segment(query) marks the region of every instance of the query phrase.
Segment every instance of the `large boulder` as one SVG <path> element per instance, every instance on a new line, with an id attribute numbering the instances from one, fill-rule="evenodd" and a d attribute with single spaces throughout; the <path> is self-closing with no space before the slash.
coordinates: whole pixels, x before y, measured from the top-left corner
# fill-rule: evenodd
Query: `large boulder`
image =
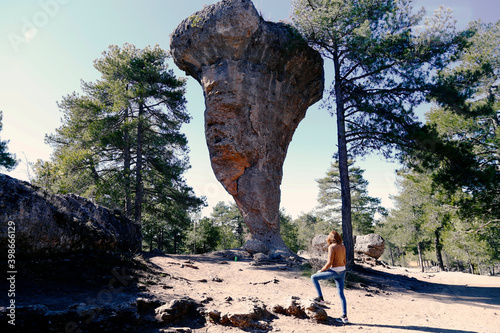
<path id="1" fill-rule="evenodd" d="M 8 241 L 14 238 L 16 255 L 24 256 L 38 256 L 60 254 L 90 250 L 99 250 L 117 252 L 133 252 L 141 249 L 141 239 L 140 226 L 132 222 L 117 210 L 110 210 L 93 203 L 89 200 L 73 194 L 65 195 L 55 195 L 22 181 L 0 173 L 0 247 L 7 248 Z"/>
<path id="2" fill-rule="evenodd" d="M 287 249 L 280 235 L 279 224 L 280 185 L 282 180 L 282 168 L 289 144 L 294 132 L 310 105 L 321 99 L 324 85 L 323 61 L 319 53 L 309 47 L 296 31 L 287 24 L 267 22 L 260 16 L 250 0 L 223 0 L 195 13 L 181 23 L 171 35 L 171 55 L 177 66 L 196 79 L 202 86 L 205 99 L 205 133 L 212 166 L 216 177 L 234 198 L 253 237 L 272 249 Z"/>
<path id="3" fill-rule="evenodd" d="M 312 258 L 327 259 L 328 249 L 328 245 L 327 241 L 328 235 L 318 234 L 320 235 L 317 235 L 312 239 L 311 244 L 309 250 L 309 256 Z"/>
<path id="4" fill-rule="evenodd" d="M 262 253 L 266 254 L 269 252 L 269 248 L 262 242 L 256 239 L 249 239 L 244 245 L 244 249 L 251 254 Z"/>
<path id="5" fill-rule="evenodd" d="M 377 259 L 381 257 L 384 251 L 385 245 L 385 241 L 380 235 L 376 234 L 367 234 L 369 235 L 357 236 L 355 238 L 355 244 L 354 251 L 355 253 L 368 255 L 370 257 Z"/>

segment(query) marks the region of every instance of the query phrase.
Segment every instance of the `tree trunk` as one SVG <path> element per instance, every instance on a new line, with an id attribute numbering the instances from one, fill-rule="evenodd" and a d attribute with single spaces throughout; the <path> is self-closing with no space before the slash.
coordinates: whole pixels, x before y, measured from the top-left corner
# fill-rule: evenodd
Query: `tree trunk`
<path id="1" fill-rule="evenodd" d="M 422 251 L 422 243 L 420 242 L 418 242 L 417 249 L 418 250 L 419 262 L 421 268 L 421 272 L 424 272 L 424 265 Z"/>
<path id="2" fill-rule="evenodd" d="M 132 208 L 131 187 L 131 178 L 130 180 L 131 172 L 131 167 L 130 138 L 129 129 L 125 127 L 124 134 L 124 168 L 125 204 L 125 213 L 128 218 L 132 218 L 133 214 Z M 128 106 L 125 110 L 125 116 L 124 114 L 125 122 L 126 127 L 129 117 L 129 109 Z"/>
<path id="3" fill-rule="evenodd" d="M 197 237 L 196 226 L 197 222 L 195 220 L 194 225 L 194 236 L 193 249 L 193 253 L 196 254 L 196 241 Z"/>
<path id="4" fill-rule="evenodd" d="M 441 252 L 442 248 L 442 245 L 440 241 L 440 230 L 439 228 L 435 230 L 435 248 L 436 256 L 440 270 L 443 271 L 445 270 L 444 265 L 444 264 Z"/>
<path id="5" fill-rule="evenodd" d="M 392 246 L 389 245 L 389 247 L 391 262 L 392 266 L 395 266 L 394 259 L 393 255 Z"/>
<path id="6" fill-rule="evenodd" d="M 173 240 L 174 238 L 174 245 L 173 250 L 174 254 L 177 254 L 177 233 L 178 232 L 174 231 Z"/>
<path id="7" fill-rule="evenodd" d="M 344 103 L 341 84 L 340 64 L 338 54 L 334 54 L 335 85 L 336 111 L 337 120 L 338 146 L 339 172 L 341 188 L 341 196 L 342 206 L 341 210 L 342 216 L 342 229 L 344 244 L 346 248 L 346 260 L 348 267 L 354 263 L 354 247 L 352 230 L 351 211 L 351 199 L 349 178 L 348 165 L 348 157 L 346 136 L 345 127 L 345 114 Z"/>
<path id="8" fill-rule="evenodd" d="M 142 172 L 143 160 L 143 134 L 144 131 L 143 124 L 144 106 L 141 102 L 139 105 L 138 123 L 137 132 L 137 141 L 136 176 L 136 187 L 135 210 L 135 222 L 140 224 L 142 217 L 143 188 Z"/>
<path id="9" fill-rule="evenodd" d="M 468 265 L 469 263 L 470 274 L 474 274 L 474 266 L 470 260 L 469 259 Z"/>

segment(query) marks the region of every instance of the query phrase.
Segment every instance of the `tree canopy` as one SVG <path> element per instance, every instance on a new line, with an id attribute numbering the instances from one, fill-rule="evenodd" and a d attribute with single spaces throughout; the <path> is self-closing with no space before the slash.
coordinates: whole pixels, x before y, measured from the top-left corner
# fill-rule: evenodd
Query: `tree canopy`
<path id="1" fill-rule="evenodd" d="M 499 225 L 500 207 L 500 48 L 500 21 L 495 24 L 490 23 L 486 24 L 479 21 L 470 23 L 470 30 L 476 32 L 469 41 L 470 45 L 460 55 L 454 65 L 441 73 L 439 87 L 433 95 L 438 105 L 427 116 L 428 124 L 434 127 L 442 141 L 450 145 L 459 146 L 460 150 L 453 151 L 440 160 L 433 158 L 432 153 L 417 157 L 418 163 L 426 162 L 427 169 L 432 170 L 433 179 L 453 192 L 458 188 L 471 195 L 462 198 L 461 206 L 463 213 L 469 216 L 480 216 L 485 222 Z"/>
<path id="2" fill-rule="evenodd" d="M 190 119 L 185 107 L 185 80 L 177 79 L 167 65 L 168 54 L 158 46 L 139 49 L 129 43 L 120 47 L 112 45 L 93 64 L 102 77 L 95 82 L 82 82 L 82 95 L 75 92 L 66 96 L 58 105 L 64 114 L 63 124 L 54 134 L 47 136 L 47 142 L 55 148 L 51 161 L 37 163 L 37 183 L 60 193 L 72 192 L 89 197 L 106 206 L 123 209 L 127 216 L 139 223 L 145 219 L 143 232 L 148 233 L 174 225 L 189 225 L 189 212 L 203 203 L 186 184 L 182 176 L 189 166 L 187 140 L 180 131 L 181 125 Z"/>
<path id="3" fill-rule="evenodd" d="M 347 249 L 348 263 L 353 261 L 353 251 L 350 190 L 348 170 L 348 156 L 357 156 L 379 150 L 386 156 L 393 156 L 394 148 L 401 150 L 405 147 L 418 145 L 422 138 L 415 135 L 422 132 L 422 127 L 414 112 L 415 107 L 426 100 L 428 94 L 433 90 L 436 83 L 436 74 L 446 66 L 457 51 L 465 45 L 464 34 L 456 33 L 451 15 L 442 8 L 430 19 L 423 21 L 424 12 L 413 13 L 411 0 L 294 0 L 293 5 L 293 21 L 296 28 L 326 58 L 331 60 L 334 78 L 330 90 L 327 106 L 337 119 L 338 153 L 342 195 L 342 214 L 343 234 Z"/>
<path id="4" fill-rule="evenodd" d="M 369 196 L 368 191 L 368 182 L 363 176 L 364 170 L 355 166 L 353 160 L 348 160 L 349 170 L 349 176 L 351 196 L 352 221 L 353 233 L 357 235 L 365 235 L 373 232 L 375 224 L 375 214 L 386 214 L 385 210 L 381 205 L 381 199 Z M 325 177 L 317 180 L 319 190 L 318 199 L 318 210 L 317 214 L 330 223 L 332 229 L 341 226 L 341 188 L 339 168 L 339 162 L 335 161 L 328 170 Z"/>

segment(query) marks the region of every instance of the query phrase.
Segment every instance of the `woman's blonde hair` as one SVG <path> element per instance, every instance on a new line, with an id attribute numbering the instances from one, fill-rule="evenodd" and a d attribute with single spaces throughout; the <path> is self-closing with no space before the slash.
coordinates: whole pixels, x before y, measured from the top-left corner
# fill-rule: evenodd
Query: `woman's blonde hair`
<path id="1" fill-rule="evenodd" d="M 327 242 L 330 246 L 333 243 L 342 244 L 342 238 L 339 233 L 335 231 L 331 231 L 327 238 Z"/>

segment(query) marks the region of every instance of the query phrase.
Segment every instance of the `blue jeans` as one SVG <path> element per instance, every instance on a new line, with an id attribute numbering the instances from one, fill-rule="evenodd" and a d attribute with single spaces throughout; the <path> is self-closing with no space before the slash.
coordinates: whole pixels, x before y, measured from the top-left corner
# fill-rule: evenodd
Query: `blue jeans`
<path id="1" fill-rule="evenodd" d="M 323 280 L 334 279 L 336 284 L 337 289 L 337 293 L 341 301 L 343 315 L 347 315 L 346 304 L 346 299 L 344 293 L 344 284 L 346 272 L 345 270 L 342 272 L 336 272 L 332 270 L 328 269 L 328 270 L 314 274 L 310 277 L 315 287 L 319 297 L 323 296 L 319 282 L 319 280 Z"/>

